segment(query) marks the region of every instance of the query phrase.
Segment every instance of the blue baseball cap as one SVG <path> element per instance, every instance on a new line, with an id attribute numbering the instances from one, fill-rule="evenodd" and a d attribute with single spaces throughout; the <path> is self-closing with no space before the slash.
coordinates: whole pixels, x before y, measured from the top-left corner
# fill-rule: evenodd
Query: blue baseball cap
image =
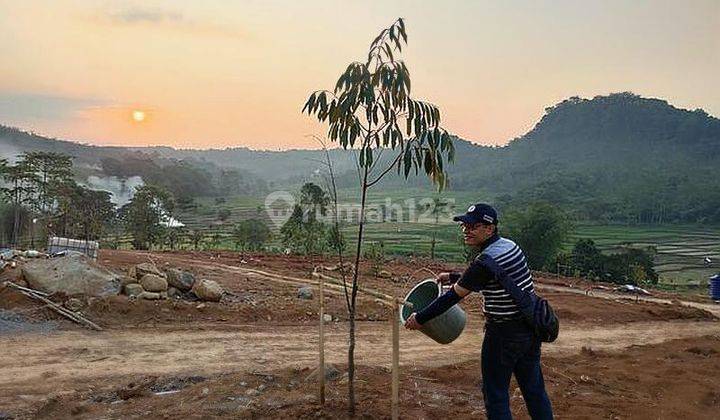
<path id="1" fill-rule="evenodd" d="M 469 224 L 475 224 L 480 223 L 488 225 L 498 225 L 498 219 L 496 210 L 490 205 L 483 203 L 478 203 L 470 206 L 465 214 L 453 217 L 453 221 Z"/>

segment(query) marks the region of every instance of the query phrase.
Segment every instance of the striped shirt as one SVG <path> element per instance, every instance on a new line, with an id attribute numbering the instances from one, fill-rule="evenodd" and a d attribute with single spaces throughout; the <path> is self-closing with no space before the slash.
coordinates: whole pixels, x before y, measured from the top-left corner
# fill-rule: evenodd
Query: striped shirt
<path id="1" fill-rule="evenodd" d="M 484 312 L 488 321 L 493 322 L 522 318 L 518 307 L 514 302 L 511 296 L 497 280 L 498 276 L 508 276 L 523 290 L 534 293 L 533 279 L 524 254 L 520 247 L 511 240 L 494 235 L 483 244 L 482 250 L 458 280 L 458 285 L 469 290 L 482 293 L 484 298 Z"/>

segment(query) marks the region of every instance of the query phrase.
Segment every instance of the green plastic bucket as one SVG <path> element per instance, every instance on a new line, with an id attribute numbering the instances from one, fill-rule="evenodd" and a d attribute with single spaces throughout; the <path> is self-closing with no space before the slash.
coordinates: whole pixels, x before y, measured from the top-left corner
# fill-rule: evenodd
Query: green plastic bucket
<path id="1" fill-rule="evenodd" d="M 446 344 L 450 343 L 460 336 L 466 324 L 466 314 L 459 305 L 453 305 L 449 310 L 435 318 L 434 318 L 422 325 L 420 331 L 435 341 L 441 344 Z M 403 324 L 412 313 L 420 311 L 427 306 L 442 293 L 442 286 L 433 279 L 427 279 L 417 284 L 405 297 L 405 301 L 413 304 L 413 308 L 407 305 L 402 305 L 401 318 Z"/>

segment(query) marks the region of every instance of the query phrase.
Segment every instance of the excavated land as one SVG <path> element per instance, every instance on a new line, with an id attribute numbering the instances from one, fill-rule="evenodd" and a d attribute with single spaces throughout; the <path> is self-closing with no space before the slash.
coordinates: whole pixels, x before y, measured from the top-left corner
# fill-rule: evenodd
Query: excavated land
<path id="1" fill-rule="evenodd" d="M 93 332 L 64 319 L 13 290 L 0 287 L 0 361 L 0 418 L 263 418 L 346 417 L 346 378 L 347 318 L 343 290 L 326 287 L 325 311 L 334 319 L 326 324 L 326 361 L 337 369 L 329 379 L 326 406 L 319 406 L 314 371 L 317 364 L 319 302 L 314 267 L 335 265 L 338 261 L 322 258 L 238 253 L 103 251 L 97 262 L 119 273 L 140 262 L 188 270 L 200 278 L 217 281 L 228 292 L 220 303 L 177 300 L 145 301 L 119 296 L 87 299 L 83 314 L 105 329 Z M 716 376 L 720 365 L 720 307 L 700 298 L 684 301 L 671 294 L 653 292 L 652 298 L 611 292 L 609 284 L 593 289 L 582 280 L 536 275 L 538 289 L 556 308 L 562 324 L 559 341 L 543 346 L 546 384 L 558 418 L 712 418 L 720 405 Z M 461 418 L 483 418 L 479 362 L 483 318 L 480 297 L 472 295 L 462 303 L 470 321 L 460 339 L 441 347 L 420 333 L 401 330 L 401 418 L 431 418 L 449 415 Z M 361 293 L 358 308 L 357 381 L 358 417 L 384 418 L 390 415 L 391 324 L 389 308 L 375 297 Z M 362 286 L 393 296 L 402 296 L 413 284 L 435 272 L 461 267 L 423 260 L 393 260 L 382 266 L 391 278 L 372 277 L 369 266 L 362 266 Z M 517 418 L 527 418 L 521 395 L 513 383 L 512 406 Z M 312 299 L 298 299 L 298 287 L 313 286 L 315 293 Z M 5 269 L 0 279 L 21 282 L 17 271 Z M 328 276 L 339 277 L 339 271 L 327 271 Z"/>

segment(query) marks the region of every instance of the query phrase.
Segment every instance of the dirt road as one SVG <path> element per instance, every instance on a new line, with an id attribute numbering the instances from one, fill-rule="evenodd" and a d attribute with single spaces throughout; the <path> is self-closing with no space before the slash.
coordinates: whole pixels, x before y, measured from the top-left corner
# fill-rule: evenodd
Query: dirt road
<path id="1" fill-rule="evenodd" d="M 40 399 L 50 393 L 70 392 L 94 380 L 112 376 L 201 374 L 205 375 L 235 371 L 266 370 L 292 366 L 311 366 L 317 358 L 317 330 L 313 327 L 285 326 L 229 325 L 221 328 L 201 327 L 190 330 L 162 328 L 111 331 L 98 333 L 79 331 L 63 331 L 44 336 L 28 334 L 0 338 L 0 364 L 3 368 L 3 380 L 0 386 L 0 407 L 10 403 L 9 398 Z M 546 353 L 556 355 L 576 353 L 584 346 L 599 350 L 617 350 L 636 345 L 655 344 L 671 339 L 720 334 L 720 322 L 644 322 L 604 327 L 565 327 L 558 341 L 543 348 Z M 478 358 L 483 328 L 477 323 L 471 323 L 460 339 L 448 346 L 440 346 L 419 333 L 402 331 L 401 360 L 404 365 L 436 366 L 448 363 L 448 358 L 455 362 Z M 390 326 L 385 322 L 367 322 L 359 324 L 358 364 L 389 366 Z M 326 360 L 331 363 L 343 363 L 346 349 L 345 324 L 334 324 L 327 329 Z"/>

